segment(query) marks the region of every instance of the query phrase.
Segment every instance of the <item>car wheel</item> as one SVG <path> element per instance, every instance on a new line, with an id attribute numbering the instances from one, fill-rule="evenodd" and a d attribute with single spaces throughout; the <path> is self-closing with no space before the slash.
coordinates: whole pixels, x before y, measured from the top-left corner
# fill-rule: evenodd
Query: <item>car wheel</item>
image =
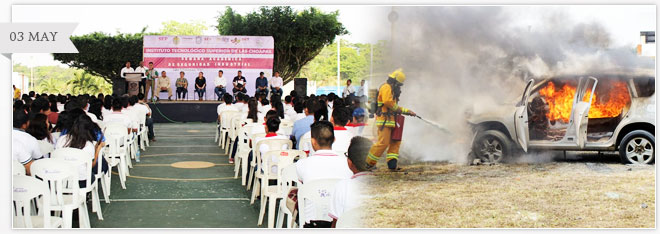
<path id="1" fill-rule="evenodd" d="M 506 135 L 500 131 L 496 130 L 479 131 L 473 143 L 472 150 L 476 156 L 484 162 L 495 163 L 506 162 L 507 159 L 511 157 L 512 153 L 512 143 Z"/>
<path id="2" fill-rule="evenodd" d="M 619 151 L 620 157 L 623 163 L 628 164 L 649 164 L 654 162 L 654 136 L 650 133 L 646 131 L 642 130 L 635 130 L 625 135 L 621 142 L 619 146 Z"/>

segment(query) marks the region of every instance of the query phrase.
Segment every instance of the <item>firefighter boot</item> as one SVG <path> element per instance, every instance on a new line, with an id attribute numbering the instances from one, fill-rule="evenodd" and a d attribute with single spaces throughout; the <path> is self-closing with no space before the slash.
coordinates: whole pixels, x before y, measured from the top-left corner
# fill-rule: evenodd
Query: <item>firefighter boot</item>
<path id="1" fill-rule="evenodd" d="M 399 160 L 395 159 L 392 159 L 387 161 L 388 168 L 391 170 L 396 170 L 397 168 L 397 161 Z"/>

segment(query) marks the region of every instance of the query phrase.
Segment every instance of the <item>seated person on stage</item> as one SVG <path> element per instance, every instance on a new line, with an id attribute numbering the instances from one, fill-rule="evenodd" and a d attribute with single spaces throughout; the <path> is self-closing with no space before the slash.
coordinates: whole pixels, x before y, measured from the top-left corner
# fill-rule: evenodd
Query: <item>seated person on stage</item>
<path id="1" fill-rule="evenodd" d="M 187 96 L 187 92 L 188 82 L 186 78 L 183 76 L 185 76 L 185 72 L 181 71 L 180 74 L 180 79 L 179 77 L 176 81 L 176 91 L 177 99 L 185 99 Z"/>
<path id="2" fill-rule="evenodd" d="M 221 114 L 226 111 L 238 111 L 238 109 L 236 109 L 235 105 L 232 104 L 232 97 L 230 94 L 226 93 L 223 95 L 223 99 L 224 103 L 218 105 L 217 110 L 218 118 L 218 122 L 221 123 Z"/>
<path id="3" fill-rule="evenodd" d="M 171 85 L 169 77 L 167 77 L 166 71 L 162 71 L 162 76 L 157 80 L 158 82 L 158 88 L 159 92 L 166 91 L 167 91 L 168 95 L 168 100 L 171 101 L 172 94 L 170 85 Z"/>
<path id="4" fill-rule="evenodd" d="M 232 91 L 235 97 L 239 92 L 244 94 L 247 93 L 246 87 L 245 87 L 247 83 L 246 80 L 247 79 L 243 76 L 242 75 L 242 71 L 239 70 L 237 74 L 238 75 L 234 77 L 232 82 L 234 87 L 232 90 Z"/>
<path id="5" fill-rule="evenodd" d="M 335 140 L 332 146 L 332 150 L 339 153 L 343 153 L 347 152 L 350 142 L 353 137 L 353 133 L 348 130 L 344 126 L 351 120 L 351 114 L 349 109 L 345 107 L 337 107 L 332 111 L 332 116 L 330 120 L 334 126 L 334 132 Z"/>
<path id="6" fill-rule="evenodd" d="M 255 83 L 255 95 L 259 94 L 263 94 L 265 96 L 269 95 L 268 94 L 268 80 L 265 76 L 264 78 L 264 72 L 260 72 L 260 76 L 256 78 Z"/>
<path id="7" fill-rule="evenodd" d="M 283 92 L 281 88 L 283 85 L 283 79 L 279 76 L 279 72 L 276 71 L 270 81 L 271 91 L 273 94 L 277 94 L 280 96 L 282 96 Z"/>
<path id="8" fill-rule="evenodd" d="M 299 181 L 304 184 L 309 181 L 328 179 L 347 179 L 352 177 L 354 173 L 349 167 L 346 156 L 339 154 L 332 150 L 332 145 L 335 139 L 332 122 L 324 121 L 318 121 L 311 125 L 311 136 L 312 146 L 315 151 L 311 156 L 300 160 L 295 163 Z M 330 227 L 332 222 L 320 220 L 323 217 L 317 217 L 312 210 L 306 209 L 299 212 L 305 212 L 307 220 L 300 220 L 301 223 L 305 223 L 303 227 Z M 308 201 L 304 207 L 310 207 L 311 205 Z"/>
<path id="9" fill-rule="evenodd" d="M 198 93 L 199 101 L 202 101 L 205 95 L 206 84 L 206 80 L 204 76 L 203 77 L 203 72 L 199 72 L 199 74 L 197 78 L 195 80 L 195 92 Z"/>
<path id="10" fill-rule="evenodd" d="M 342 180 L 337 183 L 333 192 L 328 215 L 333 219 L 332 226 L 334 228 L 338 219 L 341 218 L 343 213 L 350 210 L 361 207 L 370 197 L 365 192 L 365 188 L 369 180 L 373 178 L 373 174 L 368 171 L 366 165 L 366 158 L 371 147 L 372 143 L 369 139 L 357 136 L 353 138 L 348 149 L 348 166 L 354 174 L 351 178 Z"/>
<path id="11" fill-rule="evenodd" d="M 214 91 L 217 97 L 217 100 L 220 101 L 226 92 L 225 86 L 226 84 L 226 80 L 223 76 L 223 71 L 221 70 L 219 70 L 218 75 L 215 79 L 214 84 L 215 86 Z"/>

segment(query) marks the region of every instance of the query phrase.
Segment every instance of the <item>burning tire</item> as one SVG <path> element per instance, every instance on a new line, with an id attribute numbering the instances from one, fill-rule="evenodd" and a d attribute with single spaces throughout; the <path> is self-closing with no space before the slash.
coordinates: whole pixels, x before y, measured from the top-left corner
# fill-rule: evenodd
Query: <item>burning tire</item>
<path id="1" fill-rule="evenodd" d="M 479 131 L 473 143 L 472 150 L 477 158 L 481 159 L 483 162 L 496 163 L 504 162 L 513 155 L 512 143 L 506 135 L 500 131 L 496 130 L 489 130 L 485 131 Z"/>
<path id="2" fill-rule="evenodd" d="M 649 164 L 654 162 L 654 136 L 650 133 L 646 131 L 642 130 L 635 130 L 625 135 L 619 146 L 619 151 L 620 157 L 623 163 L 628 164 Z"/>

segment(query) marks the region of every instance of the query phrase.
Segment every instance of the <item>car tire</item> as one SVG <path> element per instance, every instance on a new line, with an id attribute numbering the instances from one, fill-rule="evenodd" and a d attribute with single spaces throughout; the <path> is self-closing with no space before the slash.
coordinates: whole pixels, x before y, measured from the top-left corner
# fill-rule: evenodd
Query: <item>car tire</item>
<path id="1" fill-rule="evenodd" d="M 622 163 L 627 164 L 649 164 L 654 163 L 655 159 L 654 158 L 655 139 L 653 135 L 647 131 L 643 130 L 634 130 L 624 136 L 620 143 L 619 148 L 619 153 Z"/>
<path id="2" fill-rule="evenodd" d="M 513 154 L 513 144 L 509 138 L 505 134 L 500 131 L 496 130 L 488 130 L 484 131 L 480 131 L 478 132 L 472 145 L 472 151 L 475 155 L 478 158 L 482 161 L 488 163 L 497 163 L 506 162 L 512 158 Z"/>

